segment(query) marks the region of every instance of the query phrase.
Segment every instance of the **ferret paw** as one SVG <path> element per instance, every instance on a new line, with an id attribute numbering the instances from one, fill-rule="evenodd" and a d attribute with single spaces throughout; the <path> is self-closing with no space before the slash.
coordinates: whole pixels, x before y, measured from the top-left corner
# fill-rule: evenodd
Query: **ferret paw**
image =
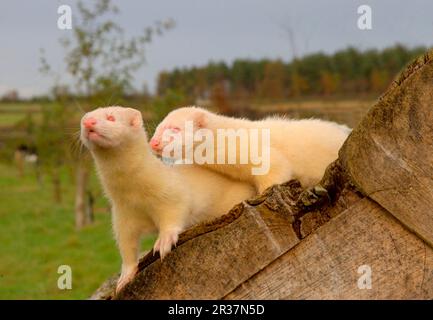
<path id="1" fill-rule="evenodd" d="M 154 255 L 157 251 L 158 252 L 160 253 L 161 261 L 171 250 L 172 246 L 175 246 L 178 240 L 178 234 L 180 234 L 176 231 L 169 231 L 167 232 L 162 233 L 164 234 L 160 234 L 154 245 L 153 251 Z"/>
<path id="2" fill-rule="evenodd" d="M 137 271 L 137 266 L 134 267 L 123 270 L 122 270 L 121 274 L 117 282 L 116 290 L 116 294 L 118 294 L 125 286 L 127 284 L 133 279 Z"/>
<path id="3" fill-rule="evenodd" d="M 298 206 L 309 207 L 311 208 L 322 204 L 326 202 L 331 202 L 331 199 L 327 189 L 326 189 L 320 185 L 316 185 L 305 190 L 300 194 L 297 203 Z"/>

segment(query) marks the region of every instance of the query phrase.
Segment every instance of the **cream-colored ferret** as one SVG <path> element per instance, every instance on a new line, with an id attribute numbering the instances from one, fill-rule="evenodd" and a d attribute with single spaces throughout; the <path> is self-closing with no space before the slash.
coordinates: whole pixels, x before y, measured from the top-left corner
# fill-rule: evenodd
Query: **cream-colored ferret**
<path id="1" fill-rule="evenodd" d="M 184 160 L 188 149 L 192 149 L 191 154 L 194 158 L 189 160 L 197 165 L 196 156 L 211 151 L 212 156 L 206 160 L 201 159 L 199 164 L 238 180 L 249 182 L 260 192 L 272 185 L 282 183 L 294 178 L 298 179 L 304 187 L 312 186 L 319 182 L 327 166 L 338 157 L 338 151 L 350 132 L 348 127 L 333 122 L 315 119 L 295 120 L 273 117 L 257 121 L 229 117 L 218 115 L 198 107 L 183 107 L 170 112 L 158 126 L 150 142 L 151 146 L 155 153 L 162 155 L 165 148 L 172 144 L 176 134 L 181 136 L 182 150 L 179 154 Z M 253 134 L 247 135 L 255 130 L 258 131 L 259 140 L 255 140 L 256 148 L 262 155 L 261 159 L 241 162 L 241 153 L 251 156 Z M 237 130 L 237 143 L 235 149 L 228 150 L 229 145 L 228 138 L 223 137 L 224 145 L 218 142 L 222 135 L 226 135 L 230 131 Z M 229 163 L 225 154 L 219 163 L 217 159 L 218 154 L 224 154 L 236 153 L 235 157 L 236 161 Z M 255 174 L 253 169 L 262 166 L 265 170 L 258 170 Z M 179 158 L 171 152 L 167 157 Z M 266 137 L 265 131 L 269 132 L 267 144 Z M 247 133 L 242 132 L 238 129 L 246 129 Z M 187 146 L 187 141 L 194 141 Z M 241 136 L 245 138 L 242 143 Z M 202 144 L 207 144 L 208 149 Z M 200 131 L 200 137 L 196 136 Z"/>
<path id="2" fill-rule="evenodd" d="M 158 238 L 154 245 L 154 252 L 159 251 L 162 259 L 177 242 L 179 233 L 188 227 L 199 222 L 217 217 L 227 212 L 236 204 L 255 195 L 254 188 L 247 184 L 229 179 L 217 173 L 195 166 L 166 166 L 151 152 L 143 126 L 142 115 L 138 110 L 120 107 L 108 107 L 97 109 L 84 115 L 81 122 L 81 140 L 88 148 L 94 158 L 99 176 L 105 191 L 111 202 L 114 233 L 117 241 L 122 259 L 122 268 L 117 290 L 121 289 L 134 275 L 137 269 L 139 244 L 140 237 L 147 233 L 158 231 Z"/>

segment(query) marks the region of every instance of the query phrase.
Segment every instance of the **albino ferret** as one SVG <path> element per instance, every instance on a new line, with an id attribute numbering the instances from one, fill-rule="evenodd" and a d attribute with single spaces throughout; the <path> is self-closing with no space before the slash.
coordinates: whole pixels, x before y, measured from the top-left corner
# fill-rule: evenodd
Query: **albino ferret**
<path id="1" fill-rule="evenodd" d="M 283 118 L 273 117 L 257 121 L 229 117 L 218 115 L 198 107 L 183 107 L 170 112 L 158 126 L 150 142 L 151 146 L 155 153 L 161 155 L 165 147 L 173 141 L 173 137 L 167 141 L 163 141 L 163 133 L 168 130 L 174 134 L 179 133 L 182 138 L 183 158 L 186 152 L 185 141 L 192 134 L 185 131 L 187 121 L 192 122 L 193 135 L 201 129 L 209 129 L 213 134 L 214 139 L 212 143 L 213 153 L 212 157 L 216 157 L 218 153 L 222 151 L 217 142 L 218 131 L 230 129 L 253 129 L 258 130 L 269 129 L 270 135 L 268 147 L 269 169 L 265 174 L 253 174 L 251 169 L 258 166 L 251 161 L 243 164 L 239 161 L 241 151 L 248 154 L 251 142 L 244 144 L 238 143 L 236 151 L 237 162 L 233 164 L 201 161 L 200 165 L 238 180 L 245 181 L 255 186 L 259 192 L 274 184 L 279 184 L 294 178 L 298 179 L 304 187 L 309 187 L 318 183 L 322 177 L 327 166 L 338 157 L 338 151 L 351 131 L 347 126 L 328 121 L 314 119 L 294 120 Z M 194 153 L 199 144 L 194 140 L 192 147 Z M 223 150 L 227 155 L 227 142 Z"/>
<path id="2" fill-rule="evenodd" d="M 141 113 L 135 109 L 119 107 L 107 107 L 97 109 L 84 115 L 81 122 L 81 140 L 88 148 L 93 156 L 102 185 L 112 204 L 112 215 L 114 232 L 122 258 L 122 268 L 117 287 L 117 292 L 133 277 L 137 269 L 139 244 L 140 237 L 144 234 L 156 231 L 160 232 L 154 246 L 154 252 L 159 251 L 162 259 L 177 242 L 179 233 L 196 223 L 223 215 L 236 204 L 255 195 L 254 188 L 246 183 L 231 180 L 214 172 L 195 166 L 167 166 L 154 156 L 148 144 Z"/>

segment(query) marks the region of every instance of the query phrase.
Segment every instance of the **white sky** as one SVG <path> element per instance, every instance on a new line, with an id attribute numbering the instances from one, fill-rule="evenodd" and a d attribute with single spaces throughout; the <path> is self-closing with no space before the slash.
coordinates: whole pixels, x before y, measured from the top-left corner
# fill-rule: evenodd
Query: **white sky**
<path id="1" fill-rule="evenodd" d="M 147 65 L 136 74 L 135 87 L 142 88 L 145 82 L 153 90 L 158 72 L 180 66 L 202 65 L 212 60 L 232 61 L 236 58 L 281 58 L 289 61 L 292 56 L 288 37 L 283 27 L 290 26 L 294 32 L 298 55 L 319 51 L 333 52 L 351 45 L 361 49 L 387 47 L 398 42 L 411 46 L 420 45 L 433 46 L 433 1 L 428 0 L 277 0 L 124 0 L 115 2 L 121 11 L 118 20 L 128 34 L 136 34 L 145 26 L 151 25 L 154 21 L 172 17 L 177 23 L 177 27 L 152 43 L 147 52 Z M 39 74 L 39 48 L 45 48 L 48 58 L 56 67 L 58 71 L 62 70 L 62 49 L 56 40 L 66 32 L 57 29 L 57 7 L 62 4 L 74 5 L 76 1 L 64 0 L 14 1 L 1 0 L 0 5 L 0 95 L 12 88 L 18 89 L 21 96 L 26 97 L 47 92 L 53 81 Z M 362 31 L 357 28 L 357 7 L 363 4 L 371 5 L 373 12 L 373 30 Z"/>

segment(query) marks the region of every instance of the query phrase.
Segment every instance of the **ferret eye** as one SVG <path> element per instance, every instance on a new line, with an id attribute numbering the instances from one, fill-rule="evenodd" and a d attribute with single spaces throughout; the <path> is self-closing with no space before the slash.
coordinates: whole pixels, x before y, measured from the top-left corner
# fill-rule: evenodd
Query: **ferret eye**
<path id="1" fill-rule="evenodd" d="M 114 122 L 115 121 L 115 117 L 113 115 L 109 115 L 108 117 L 107 115 L 107 120 L 110 121 Z"/>
<path id="2" fill-rule="evenodd" d="M 180 130 L 181 129 L 177 127 L 174 127 L 170 128 L 171 131 L 175 133 L 179 132 Z"/>

